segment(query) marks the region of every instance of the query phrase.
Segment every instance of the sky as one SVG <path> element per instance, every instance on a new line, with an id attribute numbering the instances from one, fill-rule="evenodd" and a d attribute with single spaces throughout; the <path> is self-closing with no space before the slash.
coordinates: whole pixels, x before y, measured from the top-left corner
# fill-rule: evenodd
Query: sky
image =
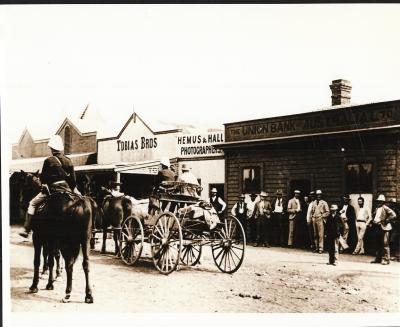
<path id="1" fill-rule="evenodd" d="M 229 122 L 305 112 L 330 106 L 331 102 L 329 85 L 333 79 L 348 79 L 352 84 L 352 103 L 357 104 L 400 99 L 400 4 L 304 5 L 70 5 L 0 6 L 0 61 L 1 119 L 3 138 L 10 143 L 17 140 L 25 126 L 45 132 L 50 128 L 57 129 L 66 115 L 78 115 L 88 104 L 110 119 L 128 117 L 134 110 L 148 120 L 204 125 L 214 127 Z"/>

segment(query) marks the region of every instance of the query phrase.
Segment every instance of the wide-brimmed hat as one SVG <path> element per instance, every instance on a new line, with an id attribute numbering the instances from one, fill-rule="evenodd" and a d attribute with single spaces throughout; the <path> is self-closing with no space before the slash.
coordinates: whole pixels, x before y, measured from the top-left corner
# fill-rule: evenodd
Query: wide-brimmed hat
<path id="1" fill-rule="evenodd" d="M 321 194 L 322 194 L 322 191 L 320 190 L 316 190 L 316 195 Z"/>
<path id="2" fill-rule="evenodd" d="M 260 197 L 266 197 L 269 195 L 265 192 L 263 190 L 260 194 Z"/>
<path id="3" fill-rule="evenodd" d="M 301 194 L 301 191 L 299 190 L 295 190 L 294 193 L 297 194 Z"/>
<path id="4" fill-rule="evenodd" d="M 112 181 L 110 181 L 110 185 L 113 186 L 121 186 L 122 184 L 122 182 Z"/>
<path id="5" fill-rule="evenodd" d="M 282 190 L 278 189 L 276 192 L 276 195 L 282 195 Z"/>
<path id="6" fill-rule="evenodd" d="M 238 197 L 241 198 L 245 198 L 245 194 L 242 194 Z"/>
<path id="7" fill-rule="evenodd" d="M 385 202 L 386 200 L 384 195 L 382 194 L 380 194 L 376 200 L 377 201 Z"/>
<path id="8" fill-rule="evenodd" d="M 48 146 L 52 149 L 58 151 L 63 151 L 64 149 L 64 145 L 62 139 L 59 135 L 53 135 L 50 139 L 48 143 Z"/>
<path id="9" fill-rule="evenodd" d="M 215 188 L 216 187 L 212 188 L 210 192 L 213 193 L 218 193 L 217 189 Z"/>
<path id="10" fill-rule="evenodd" d="M 315 192 L 314 191 L 310 191 L 309 195 L 311 196 L 315 195 Z"/>
<path id="11" fill-rule="evenodd" d="M 333 204 L 330 206 L 330 210 L 338 210 L 338 205 L 334 204 Z"/>
<path id="12" fill-rule="evenodd" d="M 168 158 L 167 157 L 163 157 L 162 159 L 161 157 L 160 164 L 161 164 L 165 166 L 170 167 L 170 162 Z"/>
<path id="13" fill-rule="evenodd" d="M 189 171 L 190 169 L 188 165 L 184 163 L 183 165 L 182 163 L 182 169 L 181 167 L 182 171 Z"/>
<path id="14" fill-rule="evenodd" d="M 344 199 L 350 199 L 349 195 L 346 195 L 346 194 L 341 197 Z"/>

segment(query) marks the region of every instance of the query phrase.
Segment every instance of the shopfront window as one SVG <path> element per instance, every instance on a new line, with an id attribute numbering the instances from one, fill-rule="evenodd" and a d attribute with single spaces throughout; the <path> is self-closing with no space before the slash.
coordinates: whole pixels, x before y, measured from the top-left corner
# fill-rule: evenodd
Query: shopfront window
<path id="1" fill-rule="evenodd" d="M 346 166 L 346 185 L 347 193 L 357 194 L 368 193 L 372 193 L 373 189 L 373 178 L 372 180 L 373 165 L 370 163 L 353 163 Z"/>
<path id="2" fill-rule="evenodd" d="M 242 192 L 245 193 L 259 193 L 261 190 L 261 168 L 259 167 L 244 167 L 242 170 Z"/>

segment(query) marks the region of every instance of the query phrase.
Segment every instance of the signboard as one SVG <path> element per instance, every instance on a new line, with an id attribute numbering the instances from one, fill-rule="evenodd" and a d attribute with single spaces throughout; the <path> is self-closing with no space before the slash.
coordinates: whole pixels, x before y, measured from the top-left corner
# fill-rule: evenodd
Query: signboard
<path id="1" fill-rule="evenodd" d="M 242 140 L 246 140 L 270 138 L 297 135 L 301 135 L 324 132 L 358 129 L 393 125 L 400 124 L 400 102 L 390 105 L 386 102 L 383 106 L 378 104 L 353 107 L 341 108 L 296 115 L 260 120 L 228 124 L 226 124 L 226 142 Z"/>
<path id="2" fill-rule="evenodd" d="M 220 132 L 193 134 L 181 135 L 176 137 L 177 141 L 177 157 L 192 157 L 213 156 L 224 155 L 221 149 L 217 149 L 212 145 L 219 143 L 224 142 L 224 132 L 220 131 Z"/>

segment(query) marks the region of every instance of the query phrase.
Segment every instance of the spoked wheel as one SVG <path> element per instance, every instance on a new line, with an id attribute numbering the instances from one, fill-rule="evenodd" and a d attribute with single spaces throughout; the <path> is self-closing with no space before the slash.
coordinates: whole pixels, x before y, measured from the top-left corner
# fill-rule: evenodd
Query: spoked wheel
<path id="1" fill-rule="evenodd" d="M 194 240 L 195 236 L 193 234 L 189 234 L 184 237 L 181 258 L 181 262 L 187 266 L 194 266 L 199 263 L 202 251 L 201 241 Z"/>
<path id="2" fill-rule="evenodd" d="M 137 218 L 133 216 L 129 216 L 123 223 L 121 231 L 120 243 L 121 259 L 125 264 L 132 265 L 140 258 L 143 247 L 144 234 L 143 227 L 141 221 Z"/>
<path id="3" fill-rule="evenodd" d="M 217 226 L 215 231 L 212 234 L 213 241 L 211 246 L 214 262 L 221 271 L 227 273 L 234 273 L 239 269 L 243 261 L 245 252 L 246 243 L 244 230 L 240 222 L 234 216 L 228 216 L 225 220 L 221 227 Z"/>
<path id="4" fill-rule="evenodd" d="M 157 219 L 150 236 L 151 251 L 154 264 L 159 271 L 163 274 L 169 274 L 176 269 L 180 259 L 182 246 L 182 233 L 179 221 L 173 213 L 167 212 L 163 212 Z"/>

